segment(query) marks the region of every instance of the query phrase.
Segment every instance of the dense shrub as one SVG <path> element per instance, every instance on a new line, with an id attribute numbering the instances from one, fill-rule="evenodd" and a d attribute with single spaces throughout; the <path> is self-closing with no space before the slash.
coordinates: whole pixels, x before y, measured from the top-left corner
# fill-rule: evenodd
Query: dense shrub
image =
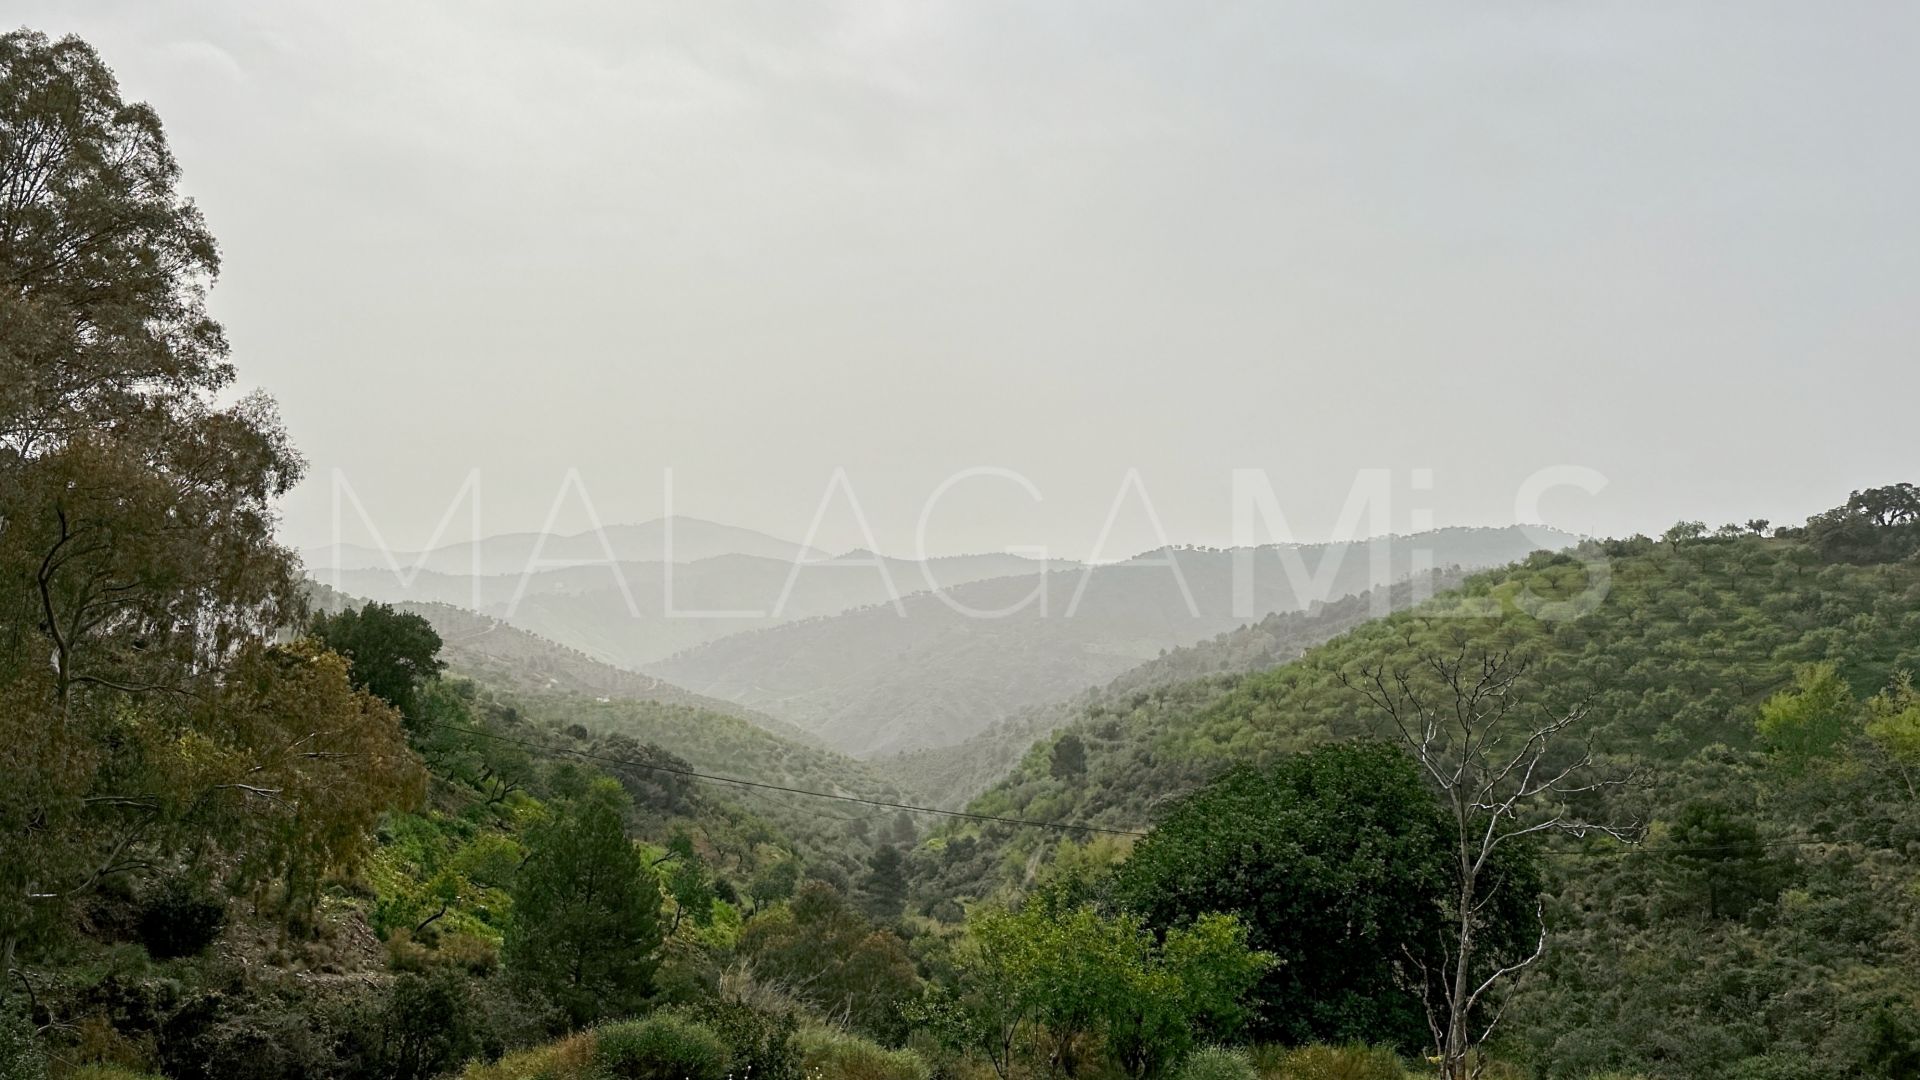
<path id="1" fill-rule="evenodd" d="M 847 1032 L 812 1026 L 800 1031 L 795 1040 L 807 1075 L 819 1075 L 837 1080 L 929 1080 L 931 1070 L 923 1059 L 911 1050 L 888 1050 L 869 1040 Z"/>
<path id="2" fill-rule="evenodd" d="M 1202 1047 L 1189 1055 L 1176 1072 L 1176 1080 L 1259 1080 L 1259 1075 L 1245 1052 L 1237 1049 L 1216 1046 Z"/>
<path id="3" fill-rule="evenodd" d="M 732 1060 L 727 1045 L 710 1029 L 683 1016 L 661 1013 L 638 1020 L 608 1024 L 597 1029 L 594 1059 L 600 1073 L 611 1080 L 725 1080 Z"/>
<path id="4" fill-rule="evenodd" d="M 683 1014 L 710 1029 L 728 1046 L 734 1075 L 758 1080 L 799 1080 L 802 1075 L 799 1052 L 794 1043 L 799 1021 L 792 1011 L 770 1012 L 737 1000 L 710 998 L 684 1008 Z"/>

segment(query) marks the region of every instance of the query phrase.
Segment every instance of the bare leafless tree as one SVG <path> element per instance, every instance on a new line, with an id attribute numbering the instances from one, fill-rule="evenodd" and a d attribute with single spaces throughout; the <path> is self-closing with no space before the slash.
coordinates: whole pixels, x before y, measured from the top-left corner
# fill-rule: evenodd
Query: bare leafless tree
<path id="1" fill-rule="evenodd" d="M 1536 900 L 1539 935 L 1531 953 L 1499 963 L 1482 956 L 1488 909 L 1497 889 L 1492 869 L 1496 852 L 1524 837 L 1553 832 L 1581 835 L 1597 832 L 1631 843 L 1638 830 L 1631 826 L 1586 820 L 1568 809 L 1567 798 L 1626 783 L 1629 777 L 1597 765 L 1590 739 L 1570 749 L 1589 712 L 1586 698 L 1556 707 L 1547 703 L 1529 675 L 1532 661 L 1524 651 L 1510 644 L 1490 645 L 1459 628 L 1445 644 L 1415 648 L 1410 662 L 1365 664 L 1340 676 L 1384 717 L 1438 788 L 1457 835 L 1457 890 L 1448 907 L 1451 936 L 1436 972 L 1425 958 L 1408 956 L 1420 975 L 1420 986 L 1443 1078 L 1462 1080 L 1479 1074 L 1478 1048 L 1497 1026 L 1513 977 L 1535 964 L 1546 953 L 1547 935 L 1544 913 Z"/>

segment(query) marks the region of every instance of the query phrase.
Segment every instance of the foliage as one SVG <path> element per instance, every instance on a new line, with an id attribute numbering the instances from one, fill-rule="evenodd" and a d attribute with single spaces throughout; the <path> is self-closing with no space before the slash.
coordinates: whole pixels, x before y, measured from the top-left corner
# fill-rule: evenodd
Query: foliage
<path id="1" fill-rule="evenodd" d="M 1334 1045 L 1314 1044 L 1278 1052 L 1273 1070 L 1264 1074 L 1279 1080 L 1404 1080 L 1408 1076 L 1398 1056 L 1390 1049 L 1359 1044 Z"/>
<path id="2" fill-rule="evenodd" d="M 1068 904 L 1053 896 L 1040 896 L 1018 911 L 984 906 L 969 915 L 967 938 L 954 957 L 956 990 L 923 1003 L 916 1015 L 951 1046 L 983 1053 L 1005 1077 L 1031 1035 L 1045 1044 L 1051 1064 L 1071 1075 L 1078 1069 L 1081 1043 L 1096 1037 L 1132 1076 L 1157 1076 L 1204 1034 L 1233 1035 L 1243 1015 L 1238 1001 L 1273 959 L 1248 948 L 1244 928 L 1230 915 L 1206 914 L 1157 938 L 1135 914 L 1103 914 L 1090 904 Z"/>
<path id="3" fill-rule="evenodd" d="M 462 1080 L 596 1080 L 595 1071 L 596 1031 L 590 1029 L 574 1033 L 553 1042 L 503 1055 L 496 1063 L 470 1063 L 460 1074 Z"/>
<path id="4" fill-rule="evenodd" d="M 255 881 L 300 866 L 324 867 L 356 854 L 348 831 L 413 788 L 383 705 L 355 699 L 343 676 L 312 646 L 269 647 L 265 637 L 299 617 L 295 557 L 273 539 L 274 505 L 303 471 L 267 397 L 227 395 L 235 377 L 223 331 L 206 313 L 205 294 L 218 269 L 217 248 L 196 207 L 178 193 L 179 171 L 153 109 L 123 100 L 111 72 L 86 43 L 21 30 L 0 37 L 0 131 L 8 148 L 0 181 L 13 194 L 0 210 L 0 507 L 0 765 L 14 782 L 0 796 L 0 832 L 22 840 L 0 865 L 0 968 L 13 965 L 21 946 L 46 947 L 74 905 L 103 882 L 184 861 L 232 859 Z M 311 892 L 295 879 L 288 895 Z"/>
<path id="5" fill-rule="evenodd" d="M 1280 958 L 1255 991 L 1255 1035 L 1296 1042 L 1369 1038 L 1417 1048 L 1429 1038 L 1420 1002 L 1404 964 L 1408 956 L 1425 956 L 1438 967 L 1434 950 L 1443 937 L 1442 906 L 1456 885 L 1450 831 L 1432 794 L 1408 755 L 1384 742 L 1361 742 L 1318 748 L 1265 770 L 1237 769 L 1176 805 L 1117 873 L 1117 896 L 1157 927 L 1177 926 L 1213 910 L 1236 913 L 1248 927 L 1251 944 Z M 1532 944 L 1531 866 L 1518 857 L 1502 861 L 1503 882 L 1489 937 L 1505 955 Z"/>
<path id="6" fill-rule="evenodd" d="M 713 1031 L 727 1046 L 734 1075 L 752 1080 L 800 1080 L 802 1072 L 799 1050 L 794 1041 L 799 1025 L 798 1017 L 793 1010 L 785 1008 L 758 1008 L 740 999 L 727 996 L 710 996 L 683 1008 L 682 1013 Z"/>
<path id="7" fill-rule="evenodd" d="M 738 948 L 760 978 L 782 986 L 826 1016 L 840 1019 L 857 1030 L 885 1038 L 900 1033 L 896 1003 L 914 998 L 920 985 L 904 943 L 895 932 L 872 925 L 826 882 L 805 882 L 789 903 L 756 916 L 743 930 Z"/>
<path id="8" fill-rule="evenodd" d="M 697 817 L 712 826 L 720 816 L 733 819 L 739 847 L 766 841 L 800 856 L 807 872 L 817 877 L 835 875 L 850 879 L 863 871 L 864 849 L 849 844 L 838 816 L 824 815 L 810 802 L 774 792 L 737 788 L 738 804 L 722 804 L 713 788 L 683 774 L 696 771 L 817 791 L 843 792 L 886 801 L 900 801 L 900 791 L 872 766 L 822 748 L 777 736 L 737 717 L 679 704 L 549 693 L 497 697 L 495 704 L 515 717 L 498 725 L 499 734 L 536 742 L 560 754 L 584 751 L 625 785 L 656 835 L 670 835 L 673 817 Z M 470 751 L 480 751 L 486 739 L 458 740 Z M 493 747 L 513 746 L 493 739 Z"/>
<path id="9" fill-rule="evenodd" d="M 1897 770 L 1909 795 L 1916 796 L 1915 770 L 1920 768 L 1920 690 L 1916 690 L 1910 672 L 1899 671 L 1889 686 L 1866 703 L 1863 732 L 1881 756 Z"/>
<path id="10" fill-rule="evenodd" d="M 727 1046 L 713 1031 L 689 1019 L 668 1013 L 657 1013 L 642 1019 L 604 1025 L 595 1030 L 594 1058 L 599 1075 L 611 1080 L 722 1080 L 727 1076 L 732 1057 Z"/>
<path id="11" fill-rule="evenodd" d="M 413 699 L 420 687 L 439 674 L 444 665 L 438 656 L 442 641 L 427 620 L 416 614 L 400 612 L 385 604 L 369 603 L 362 607 L 314 617 L 310 633 L 327 647 L 348 658 L 352 683 L 397 708 L 415 729 L 421 723 Z"/>
<path id="12" fill-rule="evenodd" d="M 1829 560 L 1857 563 L 1894 562 L 1920 553 L 1920 488 L 1908 482 L 1852 493 L 1845 505 L 1811 518 L 1801 532 L 1811 546 Z"/>
<path id="13" fill-rule="evenodd" d="M 867 871 L 861 880 L 860 887 L 867 914 L 876 919 L 890 919 L 900 915 L 904 907 L 908 886 L 904 866 L 904 858 L 899 847 L 891 844 L 881 844 L 867 860 Z"/>
<path id="14" fill-rule="evenodd" d="M 45 1080 L 47 1073 L 47 1060 L 31 1022 L 17 1010 L 0 1006 L 0 1080 Z"/>
<path id="15" fill-rule="evenodd" d="M 1794 685 L 1766 700 L 1760 707 L 1756 728 L 1765 744 L 1796 768 L 1831 754 L 1850 733 L 1849 724 L 1856 717 L 1857 703 L 1851 689 L 1833 661 L 1806 666 L 1796 674 Z"/>
<path id="16" fill-rule="evenodd" d="M 655 874 L 625 835 L 626 796 L 616 782 L 605 778 L 589 781 L 582 792 L 556 805 L 552 819 L 529 833 L 527 858 L 516 878 L 512 892 L 513 912 L 504 940 L 504 960 L 516 976 L 553 999 L 577 1023 L 636 1010 L 648 991 L 661 938 L 659 886 Z"/>
<path id="17" fill-rule="evenodd" d="M 423 1080 L 444 1073 L 473 1055 L 480 1048 L 479 1034 L 471 1028 L 473 1017 L 466 982 L 451 972 L 442 972 L 430 977 L 402 973 L 387 991 L 385 1007 L 372 1023 L 378 1034 L 372 1057 L 379 1075 L 397 1080 Z"/>
<path id="18" fill-rule="evenodd" d="M 1070 727 L 1087 743 L 1087 773 L 1068 784 L 1049 776 L 1046 757 L 1030 757 L 971 810 L 1136 829 L 1237 763 L 1269 764 L 1318 745 L 1368 734 L 1371 728 L 1338 675 L 1364 663 L 1416 658 L 1424 637 L 1466 631 L 1474 642 L 1527 644 L 1551 706 L 1585 703 L 1590 741 L 1601 762 L 1638 777 L 1633 787 L 1569 798 L 1561 810 L 1578 816 L 1638 819 L 1650 829 L 1640 849 L 1572 837 L 1548 845 L 1550 941 L 1542 969 L 1517 989 L 1497 1052 L 1542 1075 L 1575 1076 L 1609 1069 L 1704 1077 L 1739 1076 L 1743 1061 L 1814 1059 L 1836 1074 L 1865 1067 L 1866 1022 L 1884 1003 L 1920 996 L 1915 876 L 1902 853 L 1920 834 L 1920 821 L 1886 725 L 1880 741 L 1865 732 L 1874 708 L 1902 715 L 1896 688 L 1846 721 L 1849 734 L 1799 771 L 1783 756 L 1760 752 L 1759 710 L 1807 668 L 1828 662 L 1856 696 L 1871 695 L 1920 665 L 1920 568 L 1911 563 L 1835 563 L 1801 540 L 1739 532 L 1657 542 L 1640 538 L 1602 542 L 1475 577 L 1417 609 L 1374 621 L 1269 672 L 1143 690 L 1138 707 L 1088 713 Z M 1058 843 L 1024 831 L 971 822 L 941 830 L 915 856 L 917 898 L 981 896 L 1030 884 Z M 1732 832 L 1736 858 L 1723 862 L 1665 850 L 1682 821 L 1689 805 L 1725 801 L 1730 822 L 1746 815 L 1769 855 L 1758 865 L 1739 853 L 1751 843 Z M 1603 563 L 1605 592 L 1572 618 L 1540 619 L 1528 607 L 1587 593 Z M 1753 902 L 1708 899 L 1705 870 Z"/>
<path id="19" fill-rule="evenodd" d="M 1724 800 L 1702 799 L 1686 804 L 1664 834 L 1665 844 L 1675 849 L 1671 869 L 1663 878 L 1672 905 L 1662 908 L 1665 914 L 1684 912 L 1714 919 L 1743 919 L 1774 901 L 1791 880 L 1793 868 L 1790 860 L 1776 857 L 1764 839 L 1751 809 L 1733 806 Z"/>
<path id="20" fill-rule="evenodd" d="M 1054 742 L 1049 756 L 1049 775 L 1056 779 L 1067 779 L 1084 773 L 1086 765 L 1085 743 L 1076 734 L 1068 732 Z"/>

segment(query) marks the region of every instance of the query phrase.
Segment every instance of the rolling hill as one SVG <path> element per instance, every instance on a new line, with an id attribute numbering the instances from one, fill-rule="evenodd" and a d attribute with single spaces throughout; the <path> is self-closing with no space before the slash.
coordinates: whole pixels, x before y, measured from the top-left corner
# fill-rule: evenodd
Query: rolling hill
<path id="1" fill-rule="evenodd" d="M 514 724 L 527 724 L 569 747 L 587 747 L 612 735 L 667 750 L 701 773 L 841 795 L 899 802 L 903 789 L 882 769 L 827 748 L 815 737 L 786 723 L 731 703 L 695 695 L 654 677 L 610 667 L 579 653 L 492 619 L 447 604 L 402 604 L 395 607 L 427 618 L 442 639 L 441 655 L 451 676 L 472 681 L 486 698 L 512 709 Z M 874 812 L 804 797 L 709 781 L 684 781 L 750 809 L 781 828 L 791 842 L 825 868 L 829 860 L 845 861 L 849 848 L 847 822 Z M 365 602 L 321 586 L 310 586 L 310 602 L 317 611 L 333 611 Z"/>
<path id="2" fill-rule="evenodd" d="M 988 580 L 907 598 L 899 611 L 889 604 L 724 638 L 648 665 L 644 669 L 700 693 L 732 700 L 794 722 L 848 753 L 867 757 L 960 743 L 1006 718 L 1099 685 L 1165 651 L 1221 634 L 1266 616 L 1357 593 L 1435 566 L 1483 567 L 1506 564 L 1538 549 L 1569 546 L 1576 538 L 1545 529 L 1452 529 L 1355 543 L 1252 549 L 1248 596 L 1236 597 L 1236 563 L 1245 555 L 1225 550 L 1168 549 L 1118 564 Z M 1295 584 L 1283 560 L 1296 558 L 1305 566 L 1305 581 Z M 1002 617 L 976 617 L 969 612 L 1012 612 Z"/>
<path id="3" fill-rule="evenodd" d="M 1255 623 L 1173 651 L 1130 669 L 1103 686 L 1061 701 L 1022 710 L 960 743 L 875 759 L 873 763 L 914 795 L 943 808 L 960 808 L 1016 767 L 1039 740 L 1083 717 L 1124 716 L 1157 702 L 1169 687 L 1186 686 L 1185 693 L 1203 693 L 1210 687 L 1223 691 L 1240 676 L 1296 659 L 1303 652 L 1380 615 L 1381 595 L 1390 611 L 1400 611 L 1426 597 L 1457 587 L 1466 577 L 1464 570 L 1436 570 L 1416 589 L 1411 580 L 1316 605 L 1309 611 L 1276 612 Z"/>

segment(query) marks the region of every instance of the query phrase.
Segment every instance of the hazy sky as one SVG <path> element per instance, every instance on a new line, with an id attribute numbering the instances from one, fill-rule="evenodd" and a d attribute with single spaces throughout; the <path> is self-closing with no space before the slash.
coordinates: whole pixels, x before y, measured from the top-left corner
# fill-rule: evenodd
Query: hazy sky
<path id="1" fill-rule="evenodd" d="M 247 382 L 274 392 L 313 471 L 285 510 L 291 540 L 326 541 L 337 469 L 393 544 L 423 544 L 471 470 L 480 469 L 485 532 L 539 528 L 571 468 L 608 523 L 659 516 L 663 467 L 674 468 L 678 511 L 801 537 L 841 465 L 885 550 L 908 553 L 925 498 L 957 469 L 999 465 L 1030 477 L 1043 501 L 988 478 L 961 485 L 932 521 L 936 551 L 1038 544 L 1085 556 L 1132 466 L 1176 542 L 1230 538 L 1229 469 L 1265 468 L 1303 539 L 1329 531 L 1360 467 L 1393 468 L 1396 523 L 1510 523 L 1521 480 L 1546 465 L 1584 465 L 1610 481 L 1599 496 L 1564 491 L 1544 504 L 1551 522 L 1588 532 L 1656 531 L 1680 517 L 1799 519 L 1862 486 L 1919 478 L 1920 148 L 1910 117 L 1920 91 L 1920 7 L 1899 4 L 1518 2 L 1501 4 L 767 3 L 11 3 L 7 20 L 95 42 L 133 96 L 155 104 L 227 258 L 214 299 Z M 1146 516 L 1131 498 L 1104 555 L 1151 546 Z M 838 497 L 816 542 L 842 548 L 862 541 Z M 571 495 L 556 526 L 586 523 Z"/>

